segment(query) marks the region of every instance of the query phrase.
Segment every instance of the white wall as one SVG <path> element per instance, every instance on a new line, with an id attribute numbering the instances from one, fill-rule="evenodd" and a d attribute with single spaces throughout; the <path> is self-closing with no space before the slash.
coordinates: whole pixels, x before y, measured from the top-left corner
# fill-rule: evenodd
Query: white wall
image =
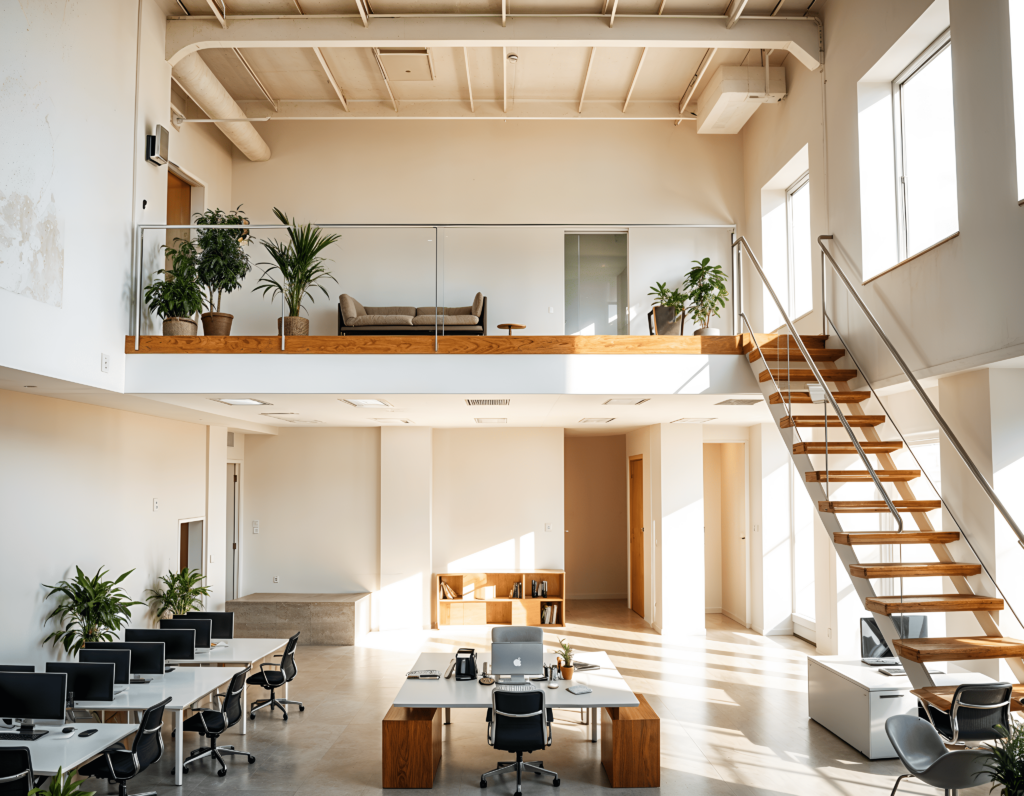
<path id="1" fill-rule="evenodd" d="M 705 613 L 721 613 L 723 605 L 722 578 L 722 444 L 704 443 L 703 451 L 704 531 L 705 593 Z"/>
<path id="2" fill-rule="evenodd" d="M 627 461 L 624 465 L 623 476 L 628 485 L 629 479 L 629 457 L 641 456 L 643 465 L 643 500 L 642 519 L 644 528 L 654 528 L 653 486 L 654 476 L 651 443 L 651 427 L 648 426 L 626 433 Z M 643 542 L 644 546 L 644 571 L 645 575 L 643 615 L 646 621 L 653 623 L 655 617 L 654 610 L 653 543 L 654 533 L 645 533 Z M 632 581 L 632 567 L 629 567 L 627 574 L 630 607 L 636 610 L 632 603 L 633 586 Z M 629 561 L 629 543 L 627 534 L 624 553 Z M 630 515 L 629 495 L 627 495 L 627 519 Z"/>
<path id="3" fill-rule="evenodd" d="M 772 424 L 761 424 L 750 427 L 750 441 L 751 561 L 751 591 L 752 629 L 764 635 L 788 635 L 792 633 L 792 545 L 789 510 L 789 479 L 790 455 L 777 428 Z"/>

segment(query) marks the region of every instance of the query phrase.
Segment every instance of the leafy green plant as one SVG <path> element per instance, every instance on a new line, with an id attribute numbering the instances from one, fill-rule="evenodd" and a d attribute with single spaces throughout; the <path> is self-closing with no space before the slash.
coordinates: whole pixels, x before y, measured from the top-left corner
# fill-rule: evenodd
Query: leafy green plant
<path id="1" fill-rule="evenodd" d="M 318 287 L 329 298 L 328 290 L 319 282 L 324 279 L 336 280 L 323 264 L 327 261 L 319 256 L 322 251 L 340 239 L 340 235 L 326 234 L 322 229 L 311 224 L 299 225 L 279 209 L 274 208 L 275 215 L 284 224 L 288 225 L 289 242 L 285 243 L 269 240 L 262 243 L 275 262 L 258 264 L 271 266 L 264 272 L 253 292 L 262 291 L 265 297 L 269 291 L 272 299 L 283 293 L 288 306 L 289 316 L 296 317 L 301 314 L 302 299 L 308 298 L 311 304 L 314 300 L 311 290 Z M 269 275 L 276 270 L 280 278 Z"/>
<path id="2" fill-rule="evenodd" d="M 158 270 L 157 274 L 163 275 L 163 279 L 145 287 L 145 300 L 149 310 L 164 319 L 174 317 L 188 318 L 202 311 L 204 304 L 202 288 L 198 280 L 197 266 L 199 255 L 193 243 L 186 239 L 176 238 L 177 247 L 163 246 L 167 257 L 171 262 L 172 268 Z"/>
<path id="3" fill-rule="evenodd" d="M 116 632 L 131 620 L 130 608 L 144 603 L 129 600 L 127 593 L 118 585 L 135 570 L 130 570 L 112 581 L 103 579 L 108 570 L 101 569 L 91 578 L 84 573 L 80 567 L 76 567 L 76 575 L 73 581 L 61 581 L 54 586 L 44 585 L 49 591 L 47 598 L 57 594 L 64 595 L 61 603 L 47 616 L 45 621 L 56 620 L 62 627 L 47 636 L 43 643 L 53 640 L 54 645 L 61 644 L 67 653 L 77 653 L 86 642 L 114 641 Z"/>
<path id="4" fill-rule="evenodd" d="M 165 587 L 162 591 L 150 589 L 150 596 L 146 598 L 157 614 L 161 616 L 168 612 L 175 614 L 184 614 L 191 610 L 202 609 L 202 597 L 210 596 L 211 588 L 200 584 L 206 577 L 197 569 L 190 569 L 186 567 L 179 572 L 168 571 L 167 575 L 160 578 Z"/>
<path id="5" fill-rule="evenodd" d="M 210 311 L 221 312 L 222 295 L 240 288 L 244 278 L 253 267 L 242 245 L 250 240 L 248 231 L 236 229 L 201 229 L 196 231 L 196 246 L 198 250 L 196 265 L 198 283 L 208 292 L 204 300 Z M 233 211 L 224 211 L 217 209 L 195 214 L 195 223 L 199 225 L 249 225 L 249 220 L 239 206 Z"/>
<path id="6" fill-rule="evenodd" d="M 572 667 L 575 653 L 575 651 L 567 641 L 563 639 L 559 639 L 559 643 L 562 657 L 564 662 L 563 665 L 567 667 Z"/>
<path id="7" fill-rule="evenodd" d="M 685 312 L 685 303 L 687 299 L 687 295 L 678 289 L 667 289 L 667 283 L 660 282 L 656 282 L 655 286 L 652 286 L 648 295 L 656 298 L 659 305 L 674 310 L 677 315 Z"/>
<path id="8" fill-rule="evenodd" d="M 1022 796 L 1024 792 L 1024 725 L 1013 721 L 1009 730 L 1000 724 L 995 728 L 1003 737 L 986 747 L 990 750 L 990 756 L 984 768 L 991 776 L 993 784 L 991 791 L 1002 785 L 1006 796 Z"/>
<path id="9" fill-rule="evenodd" d="M 719 316 L 720 310 L 724 308 L 729 296 L 726 284 L 726 275 L 720 265 L 711 266 L 709 257 L 700 261 L 694 260 L 695 267 L 691 269 L 685 278 L 682 287 L 688 298 L 692 315 L 702 328 L 710 326 L 711 318 Z"/>
<path id="10" fill-rule="evenodd" d="M 60 766 L 57 772 L 46 788 L 35 788 L 29 791 L 28 796 L 94 796 L 95 792 L 83 790 L 78 786 L 82 783 L 73 780 L 78 774 L 77 770 L 72 770 L 64 774 Z"/>

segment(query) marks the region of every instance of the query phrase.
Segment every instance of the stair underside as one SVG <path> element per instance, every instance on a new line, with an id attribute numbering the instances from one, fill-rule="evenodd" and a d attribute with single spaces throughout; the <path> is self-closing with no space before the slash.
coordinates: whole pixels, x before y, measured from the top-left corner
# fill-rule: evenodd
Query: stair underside
<path id="1" fill-rule="evenodd" d="M 923 595 L 881 596 L 869 598 L 865 601 L 865 606 L 868 611 L 886 615 L 910 613 L 990 611 L 999 611 L 1004 609 L 1004 601 L 1000 598 L 962 594 L 947 594 L 945 595 Z"/>
<path id="2" fill-rule="evenodd" d="M 833 513 L 889 513 L 889 509 L 885 501 L 819 501 L 818 510 L 822 512 Z M 941 502 L 937 500 L 893 500 L 893 504 L 898 512 L 919 512 L 935 510 L 941 508 Z"/>
<path id="3" fill-rule="evenodd" d="M 873 442 L 860 441 L 861 448 L 867 453 L 890 453 L 902 449 L 904 443 L 897 441 Z M 826 442 L 801 442 L 794 445 L 793 452 L 797 454 L 826 454 Z M 831 454 L 856 454 L 857 450 L 852 442 L 828 441 L 827 446 L 827 452 Z"/>
<path id="4" fill-rule="evenodd" d="M 948 713 L 952 706 L 952 700 L 958 685 L 950 686 L 935 686 L 912 690 L 911 694 L 943 711 Z M 1012 688 L 1010 711 L 1017 711 L 1024 710 L 1021 700 L 1024 696 L 1024 685 L 1014 684 Z"/>
<path id="5" fill-rule="evenodd" d="M 894 640 L 893 645 L 896 654 L 909 660 L 920 663 L 949 661 L 993 659 L 1020 657 L 1024 656 L 1024 641 L 1002 637 L 979 637 L 924 638 Z"/>
<path id="6" fill-rule="evenodd" d="M 931 531 L 925 532 L 907 531 L 902 533 L 892 532 L 850 532 L 836 533 L 833 538 L 835 544 L 848 545 L 910 544 L 945 544 L 957 541 L 960 537 L 959 531 Z"/>
<path id="7" fill-rule="evenodd" d="M 897 562 L 855 564 L 850 566 L 850 573 L 852 577 L 872 579 L 902 577 L 966 576 L 977 575 L 981 573 L 981 566 L 977 564 L 934 562 L 908 563 Z"/>
<path id="8" fill-rule="evenodd" d="M 808 415 L 796 415 L 783 417 L 780 424 L 781 428 L 799 427 L 808 428 L 821 428 L 825 426 L 826 417 L 822 415 L 806 414 Z M 856 416 L 845 416 L 848 423 L 852 428 L 863 427 L 875 427 L 885 423 L 886 419 L 885 415 L 854 415 Z M 843 428 L 840 418 L 830 414 L 827 418 L 828 427 Z"/>
<path id="9" fill-rule="evenodd" d="M 871 474 L 866 470 L 839 470 L 837 471 L 813 471 L 805 473 L 806 482 L 872 482 Z M 904 482 L 913 480 L 921 476 L 921 470 L 876 470 L 876 474 L 881 482 Z"/>
<path id="10" fill-rule="evenodd" d="M 797 404 L 812 404 L 810 392 L 791 391 L 775 392 L 769 398 L 769 404 L 780 404 L 784 403 Z M 868 399 L 872 394 L 868 391 L 833 391 L 833 396 L 837 402 L 847 404 L 859 403 Z"/>
<path id="11" fill-rule="evenodd" d="M 774 377 L 774 381 L 790 381 L 817 382 L 811 369 L 797 368 L 766 368 L 759 373 L 759 382 L 770 382 Z M 855 379 L 858 371 L 854 369 L 824 369 L 820 371 L 824 380 L 834 382 L 843 382 Z"/>
<path id="12" fill-rule="evenodd" d="M 766 361 L 781 361 L 804 362 L 805 358 L 798 348 L 794 346 L 788 348 L 784 347 L 762 347 L 760 351 L 754 350 L 748 356 L 749 362 L 755 362 L 761 359 L 762 353 Z M 816 348 L 806 347 L 813 361 L 824 361 L 833 362 L 843 357 L 847 352 L 843 349 Z"/>

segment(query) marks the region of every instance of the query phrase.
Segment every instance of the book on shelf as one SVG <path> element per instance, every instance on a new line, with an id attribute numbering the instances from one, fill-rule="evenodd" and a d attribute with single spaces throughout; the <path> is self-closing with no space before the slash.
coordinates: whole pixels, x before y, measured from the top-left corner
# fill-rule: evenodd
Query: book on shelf
<path id="1" fill-rule="evenodd" d="M 459 599 L 457 595 L 449 584 L 443 581 L 440 582 L 442 594 L 442 599 Z"/>

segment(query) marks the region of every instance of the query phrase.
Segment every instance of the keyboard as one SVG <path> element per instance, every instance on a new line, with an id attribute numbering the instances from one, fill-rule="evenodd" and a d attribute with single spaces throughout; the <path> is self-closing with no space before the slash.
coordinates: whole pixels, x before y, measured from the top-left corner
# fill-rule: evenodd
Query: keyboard
<path id="1" fill-rule="evenodd" d="M 537 691 L 538 689 L 531 683 L 526 683 L 524 684 L 500 684 L 496 685 L 496 690 L 504 692 L 519 693 Z"/>
<path id="2" fill-rule="evenodd" d="M 19 732 L 0 732 L 0 740 L 9 741 L 22 741 L 35 740 L 43 735 L 47 734 L 47 731 L 40 732 L 38 731 L 33 734 L 23 734 Z"/>

